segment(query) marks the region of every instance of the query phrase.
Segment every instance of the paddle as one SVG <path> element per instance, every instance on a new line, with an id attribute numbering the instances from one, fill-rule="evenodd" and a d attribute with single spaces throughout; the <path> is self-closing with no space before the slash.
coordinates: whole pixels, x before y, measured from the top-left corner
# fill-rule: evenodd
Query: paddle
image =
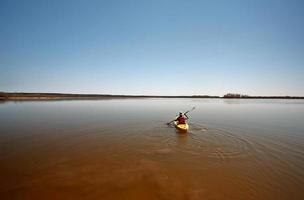
<path id="1" fill-rule="evenodd" d="M 194 110 L 195 108 L 194 106 L 192 109 L 185 112 L 184 115 L 185 115 L 190 112 Z M 171 121 L 166 124 L 169 125 L 177 119 L 175 119 Z"/>
<path id="2" fill-rule="evenodd" d="M 195 108 L 194 106 L 192 109 L 185 112 L 184 115 L 194 110 Z"/>

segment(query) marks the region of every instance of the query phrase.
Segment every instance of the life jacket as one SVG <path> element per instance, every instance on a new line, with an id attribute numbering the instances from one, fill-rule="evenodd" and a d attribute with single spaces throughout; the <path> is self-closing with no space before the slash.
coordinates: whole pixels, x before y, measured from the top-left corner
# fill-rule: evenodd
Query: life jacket
<path id="1" fill-rule="evenodd" d="M 177 121 L 178 119 L 178 124 L 185 124 L 185 118 L 182 116 L 178 117 Z"/>

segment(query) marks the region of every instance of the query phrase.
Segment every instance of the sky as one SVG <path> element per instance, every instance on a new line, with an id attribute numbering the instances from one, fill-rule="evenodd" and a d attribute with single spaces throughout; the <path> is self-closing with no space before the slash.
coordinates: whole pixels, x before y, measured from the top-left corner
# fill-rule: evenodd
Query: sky
<path id="1" fill-rule="evenodd" d="M 152 0 L 51 0 L 0 0 L 0 91 L 13 92 L 45 92 L 111 94 L 176 95 L 223 95 L 227 93 L 239 93 L 251 95 L 281 95 L 304 96 L 304 1 L 298 0 Z"/>

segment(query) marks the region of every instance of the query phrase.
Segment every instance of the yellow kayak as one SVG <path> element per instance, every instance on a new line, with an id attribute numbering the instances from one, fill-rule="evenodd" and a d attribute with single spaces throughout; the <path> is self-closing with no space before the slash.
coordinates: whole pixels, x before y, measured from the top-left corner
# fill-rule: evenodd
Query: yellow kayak
<path id="1" fill-rule="evenodd" d="M 174 122 L 176 130 L 177 129 L 183 131 L 187 131 L 189 129 L 189 125 L 187 123 L 183 124 L 178 124 L 178 122 Z"/>

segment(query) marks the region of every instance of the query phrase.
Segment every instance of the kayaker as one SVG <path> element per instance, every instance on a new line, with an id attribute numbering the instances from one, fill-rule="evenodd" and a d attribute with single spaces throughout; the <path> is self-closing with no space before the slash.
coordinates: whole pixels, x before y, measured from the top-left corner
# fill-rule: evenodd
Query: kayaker
<path id="1" fill-rule="evenodd" d="M 179 122 L 177 123 L 180 124 L 186 124 L 186 120 L 189 119 L 189 118 L 186 113 L 182 114 L 184 113 L 180 112 L 178 117 L 170 122 L 166 124 L 168 124 L 168 125 L 175 121 Z"/>
<path id="2" fill-rule="evenodd" d="M 185 112 L 184 116 L 182 112 L 180 112 L 178 118 L 177 116 L 176 120 L 173 120 L 178 122 L 178 124 L 185 124 L 187 119 L 189 118 Z"/>

